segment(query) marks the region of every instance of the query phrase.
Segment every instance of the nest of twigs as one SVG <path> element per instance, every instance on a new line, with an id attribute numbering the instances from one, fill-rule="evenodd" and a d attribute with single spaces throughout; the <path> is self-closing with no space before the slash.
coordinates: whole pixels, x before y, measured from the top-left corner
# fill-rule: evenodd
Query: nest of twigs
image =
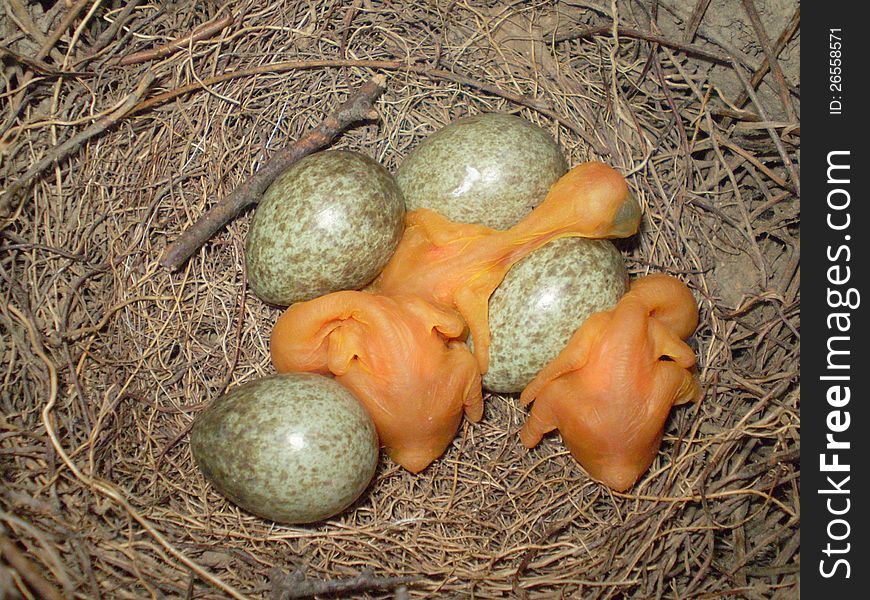
<path id="1" fill-rule="evenodd" d="M 794 44 L 800 13 L 781 14 L 746 0 L 729 7 L 750 43 L 736 43 L 707 11 L 709 2 L 488 2 L 185 2 L 8 0 L 2 8 L 0 258 L 0 598 L 287 597 L 338 594 L 379 597 L 795 598 L 799 565 L 799 215 L 797 81 L 783 73 L 784 56 Z M 687 282 L 699 301 L 702 322 L 693 339 L 705 396 L 699 404 L 673 410 L 659 456 L 648 473 L 626 493 L 615 493 L 589 479 L 554 436 L 526 452 L 516 436 L 526 414 L 513 396 L 488 395 L 484 421 L 464 427 L 445 456 L 416 476 L 383 459 L 370 489 L 351 510 L 315 526 L 280 527 L 239 510 L 207 486 L 191 459 L 186 433 L 200 409 L 234 385 L 271 372 L 266 341 L 279 312 L 247 291 L 242 250 L 250 210 L 219 231 L 176 272 L 158 262 L 168 243 L 281 149 L 314 127 L 357 87 L 377 73 L 387 75 L 387 89 L 374 105 L 379 117 L 349 129 L 334 146 L 362 151 L 393 169 L 424 135 L 465 114 L 487 111 L 515 112 L 549 130 L 562 145 L 571 164 L 596 157 L 624 172 L 644 209 L 642 233 L 621 247 L 633 275 L 665 271 Z"/>

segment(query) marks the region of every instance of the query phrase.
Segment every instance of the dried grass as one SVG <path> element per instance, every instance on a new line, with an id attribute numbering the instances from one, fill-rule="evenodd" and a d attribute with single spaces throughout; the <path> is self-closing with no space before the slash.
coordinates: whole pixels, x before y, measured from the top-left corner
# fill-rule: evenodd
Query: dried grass
<path id="1" fill-rule="evenodd" d="M 562 32 L 609 26 L 617 5 L 619 26 L 660 35 L 640 3 L 493 3 L 253 2 L 154 3 L 58 2 L 43 16 L 9 20 L 2 47 L 50 66 L 53 73 L 4 56 L 1 187 L 121 103 L 150 72 L 155 78 L 146 99 L 229 71 L 263 67 L 261 75 L 231 78 L 127 115 L 76 148 L 69 159 L 48 165 L 0 225 L 0 378 L 0 542 L 0 593 L 37 595 L 41 583 L 71 598 L 286 596 L 300 577 L 325 581 L 354 577 L 371 564 L 374 577 L 413 576 L 407 586 L 369 591 L 374 596 L 653 598 L 796 597 L 799 560 L 799 200 L 795 175 L 800 123 L 769 122 L 762 101 L 730 107 L 708 78 L 709 59 L 686 54 L 685 39 L 666 46 L 627 36 L 563 36 Z M 185 226 L 257 168 L 265 157 L 315 124 L 375 70 L 358 65 L 387 60 L 388 90 L 377 105 L 382 119 L 345 133 L 336 146 L 361 150 L 393 169 L 422 137 L 457 117 L 482 111 L 512 111 L 547 128 L 562 144 L 572 163 L 600 157 L 626 173 L 645 210 L 643 234 L 623 247 L 633 274 L 665 270 L 687 281 L 701 304 L 701 325 L 694 338 L 706 395 L 700 405 L 674 410 L 659 457 L 647 475 L 626 494 L 616 494 L 589 480 L 554 437 L 526 453 L 516 436 L 525 416 L 515 397 L 489 396 L 483 423 L 464 427 L 445 457 L 416 477 L 383 460 L 371 488 L 351 511 L 314 527 L 283 527 L 246 515 L 210 489 L 193 464 L 184 433 L 203 406 L 233 385 L 270 372 L 266 341 L 278 312 L 246 293 L 242 253 L 249 212 L 228 226 L 178 273 L 168 273 L 156 264 L 163 249 Z M 189 35 L 197 25 L 233 13 L 233 24 L 154 62 L 117 66 L 117 58 Z M 712 44 L 701 37 L 694 43 L 716 56 L 736 56 L 732 70 L 757 69 L 762 61 Z M 270 63 L 326 59 L 345 64 L 270 72 Z M 40 57 L 37 47 L 76 10 L 56 42 Z"/>

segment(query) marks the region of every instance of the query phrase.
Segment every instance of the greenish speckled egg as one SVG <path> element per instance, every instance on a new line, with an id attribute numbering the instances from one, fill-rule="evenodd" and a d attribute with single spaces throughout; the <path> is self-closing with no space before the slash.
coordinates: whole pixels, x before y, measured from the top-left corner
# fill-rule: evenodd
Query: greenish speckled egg
<path id="1" fill-rule="evenodd" d="M 520 392 L 542 368 L 559 354 L 573 334 L 592 313 L 612 308 L 628 288 L 628 276 L 622 255 L 610 241 L 578 238 L 563 238 L 552 242 L 535 251 L 513 266 L 489 300 L 489 318 L 491 333 L 490 364 L 482 383 L 488 390 L 501 393 Z"/>
<path id="2" fill-rule="evenodd" d="M 558 144 L 545 130 L 517 116 L 497 113 L 486 113 L 457 120 L 432 134 L 411 151 L 399 167 L 396 178 L 405 198 L 408 210 L 429 208 L 456 222 L 477 223 L 496 229 L 507 229 L 516 224 L 543 200 L 549 189 L 567 170 L 567 163 Z"/>
<path id="3" fill-rule="evenodd" d="M 199 415 L 192 428 L 190 443 L 194 459 L 204 475 L 220 493 L 242 508 L 254 514 L 280 523 L 295 524 L 315 522 L 337 514 L 352 504 L 364 491 L 373 477 L 379 456 L 379 445 L 374 424 L 363 407 L 348 390 L 331 378 L 313 374 L 291 373 L 264 377 L 239 386 L 218 399 Z"/>
<path id="4" fill-rule="evenodd" d="M 405 207 L 401 192 L 393 176 L 381 165 L 365 155 L 352 151 L 330 150 L 308 155 L 279 176 L 266 191 L 253 217 L 247 237 L 245 252 L 248 279 L 253 292 L 264 301 L 278 305 L 287 305 L 336 291 L 363 287 L 378 275 L 393 254 L 403 232 Z"/>

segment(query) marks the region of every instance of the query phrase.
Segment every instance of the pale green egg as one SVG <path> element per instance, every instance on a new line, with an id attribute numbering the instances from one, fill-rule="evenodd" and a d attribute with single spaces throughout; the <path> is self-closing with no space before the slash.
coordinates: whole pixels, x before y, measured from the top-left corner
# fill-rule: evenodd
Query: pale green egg
<path id="1" fill-rule="evenodd" d="M 249 284 L 256 295 L 266 302 L 284 306 L 336 291 L 362 288 L 378 275 L 393 254 L 403 232 L 405 207 L 401 192 L 394 178 L 382 165 L 361 153 L 339 150 L 329 150 L 310 155 L 297 162 L 275 180 L 265 193 L 252 219 L 246 242 L 245 255 Z"/>
<path id="2" fill-rule="evenodd" d="M 295 524 L 315 522 L 340 513 L 359 497 L 373 478 L 379 455 L 379 446 L 375 427 L 367 412 L 348 390 L 331 378 L 314 374 L 292 373 L 264 377 L 239 386 L 218 399 L 199 415 L 191 431 L 190 442 L 194 458 L 201 471 L 217 491 L 248 512 L 281 523 Z"/>
<path id="3" fill-rule="evenodd" d="M 503 393 L 520 392 L 542 368 L 559 354 L 573 334 L 591 313 L 611 309 L 628 289 L 628 276 L 622 255 L 610 241 L 579 238 L 564 238 L 549 243 L 529 255 L 512 267 L 501 284 L 491 296 L 489 304 L 489 322 L 491 331 L 490 362 L 488 371 L 483 376 L 483 386 L 491 391 Z"/>
<path id="4" fill-rule="evenodd" d="M 567 171 L 567 163 L 558 144 L 545 130 L 518 116 L 496 113 L 486 113 L 460 119 L 443 127 L 425 139 L 409 153 L 398 169 L 396 179 L 405 197 L 408 210 L 429 208 L 456 222 L 482 224 L 495 229 L 507 229 L 518 222 L 543 200 L 551 186 Z"/>

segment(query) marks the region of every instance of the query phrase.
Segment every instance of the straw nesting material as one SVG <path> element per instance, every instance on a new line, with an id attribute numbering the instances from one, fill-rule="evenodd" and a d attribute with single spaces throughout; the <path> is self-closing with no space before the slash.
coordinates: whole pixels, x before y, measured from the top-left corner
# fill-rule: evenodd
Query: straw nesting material
<path id="1" fill-rule="evenodd" d="M 733 37 L 702 2 L 681 7 L 661 1 L 654 23 L 647 3 L 302 2 L 269 3 L 15 2 L 4 4 L 2 106 L 0 260 L 0 406 L 0 591 L 40 597 L 295 597 L 331 591 L 375 597 L 553 597 L 562 594 L 585 598 L 788 597 L 796 593 L 799 558 L 799 266 L 799 122 L 794 122 L 793 22 L 762 9 L 767 48 Z M 526 415 L 513 396 L 490 395 L 482 423 L 464 426 L 448 453 L 419 476 L 410 475 L 383 458 L 371 488 L 350 511 L 314 527 L 281 527 L 242 512 L 210 489 L 192 463 L 186 433 L 199 410 L 230 387 L 271 372 L 266 342 L 278 312 L 247 293 L 242 250 L 251 211 L 233 221 L 176 273 L 159 266 L 160 255 L 182 230 L 285 146 L 316 125 L 355 88 L 378 72 L 387 75 L 387 90 L 375 105 L 380 118 L 344 133 L 332 147 L 358 150 L 394 169 L 424 136 L 462 115 L 496 111 L 518 114 L 552 132 L 572 164 L 592 158 L 606 161 L 625 173 L 645 212 L 641 234 L 620 246 L 633 275 L 667 271 L 689 284 L 701 307 L 701 324 L 693 339 L 705 393 L 701 404 L 673 410 L 660 454 L 649 472 L 624 495 L 591 481 L 553 436 L 527 453 L 516 435 Z M 783 78 L 764 75 L 765 50 L 781 58 Z M 739 35 L 758 34 L 748 17 Z"/>

